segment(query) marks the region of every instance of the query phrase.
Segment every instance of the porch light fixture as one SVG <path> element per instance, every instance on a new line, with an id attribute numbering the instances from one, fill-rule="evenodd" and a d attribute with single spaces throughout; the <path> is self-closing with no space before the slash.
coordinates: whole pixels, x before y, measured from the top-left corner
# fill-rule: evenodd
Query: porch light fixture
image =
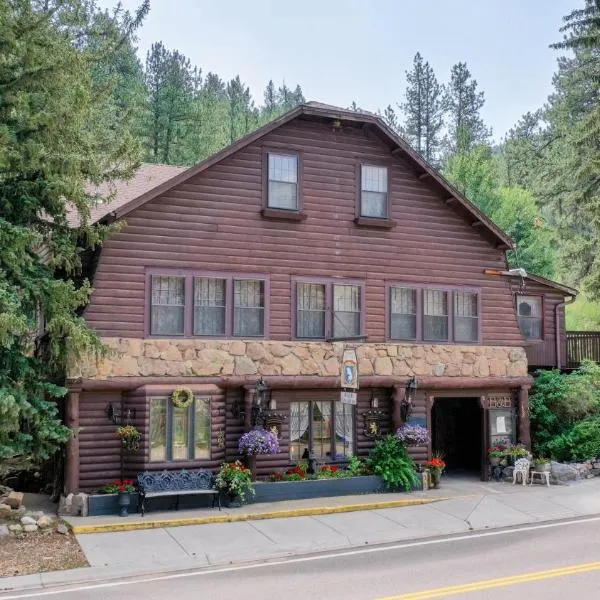
<path id="1" fill-rule="evenodd" d="M 261 377 L 256 383 L 254 391 L 254 400 L 252 408 L 252 425 L 255 426 L 262 423 L 264 419 L 264 412 L 268 391 L 268 385 Z"/>
<path id="2" fill-rule="evenodd" d="M 405 390 L 405 396 L 401 406 L 401 413 L 402 421 L 405 423 L 410 416 L 412 412 L 414 402 L 416 398 L 416 394 L 418 386 L 417 378 L 414 376 L 408 380 Z"/>

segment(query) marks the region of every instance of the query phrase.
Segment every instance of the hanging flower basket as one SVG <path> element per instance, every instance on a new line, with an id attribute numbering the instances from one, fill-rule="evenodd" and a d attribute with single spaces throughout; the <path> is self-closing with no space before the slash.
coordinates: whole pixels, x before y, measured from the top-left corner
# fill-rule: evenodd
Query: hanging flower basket
<path id="1" fill-rule="evenodd" d="M 122 443 L 124 448 L 129 451 L 134 451 L 138 450 L 141 438 L 141 434 L 134 426 L 130 425 L 125 425 L 117 428 L 116 432 L 116 436 L 120 439 Z"/>
<path id="2" fill-rule="evenodd" d="M 422 446 L 427 445 L 430 441 L 430 437 L 428 429 L 419 425 L 414 425 L 404 424 L 396 430 L 396 436 L 400 442 L 407 446 Z"/>
<path id="3" fill-rule="evenodd" d="M 194 399 L 193 391 L 189 388 L 183 387 L 179 387 L 174 390 L 171 397 L 171 400 L 174 406 L 181 409 L 185 409 L 191 406 Z"/>

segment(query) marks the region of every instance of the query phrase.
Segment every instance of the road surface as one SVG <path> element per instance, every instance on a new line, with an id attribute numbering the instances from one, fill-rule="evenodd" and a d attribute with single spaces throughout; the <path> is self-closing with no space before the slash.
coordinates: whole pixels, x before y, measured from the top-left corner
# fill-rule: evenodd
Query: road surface
<path id="1" fill-rule="evenodd" d="M 447 598 L 473 600 L 529 600 L 600 599 L 600 516 L 574 521 L 537 525 L 372 547 L 295 558 L 268 563 L 248 564 L 219 568 L 207 568 L 181 573 L 157 573 L 152 577 L 75 586 L 70 588 L 0 594 L 0 600 L 20 598 L 74 600 L 240 600 L 284 599 L 313 600 L 424 600 L 430 598 Z"/>

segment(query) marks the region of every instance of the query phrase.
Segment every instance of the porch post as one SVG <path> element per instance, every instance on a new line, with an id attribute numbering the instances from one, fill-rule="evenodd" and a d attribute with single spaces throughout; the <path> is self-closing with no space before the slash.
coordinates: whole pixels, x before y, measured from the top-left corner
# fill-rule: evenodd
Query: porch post
<path id="1" fill-rule="evenodd" d="M 66 447 L 65 481 L 64 484 L 66 494 L 79 492 L 79 478 L 80 464 L 79 441 L 79 434 L 77 430 L 80 424 L 79 417 L 79 409 L 80 389 L 71 389 L 67 395 L 65 422 L 68 427 L 73 430 L 71 436 L 68 441 Z"/>
<path id="2" fill-rule="evenodd" d="M 401 405 L 405 398 L 406 392 L 405 387 L 400 385 L 396 385 L 393 387 L 392 400 L 392 423 L 395 432 L 402 424 L 401 411 Z"/>
<path id="3" fill-rule="evenodd" d="M 435 397 L 432 395 L 427 395 L 426 398 L 427 425 L 430 433 L 430 438 L 427 449 L 428 453 L 428 460 L 431 460 L 433 453 L 433 436 L 432 411 L 435 400 Z"/>
<path id="4" fill-rule="evenodd" d="M 531 447 L 530 427 L 529 408 L 529 401 L 528 396 L 529 386 L 521 386 L 519 390 L 519 400 L 518 404 L 519 416 L 519 442 L 529 448 Z"/>
<path id="5" fill-rule="evenodd" d="M 249 386 L 244 388 L 244 432 L 249 432 L 252 428 L 252 412 L 254 393 L 254 389 Z"/>

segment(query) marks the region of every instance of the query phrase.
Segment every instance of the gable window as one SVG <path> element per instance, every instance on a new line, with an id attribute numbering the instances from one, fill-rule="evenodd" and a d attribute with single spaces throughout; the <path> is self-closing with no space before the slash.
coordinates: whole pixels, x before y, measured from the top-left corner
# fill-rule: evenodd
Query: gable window
<path id="1" fill-rule="evenodd" d="M 184 335 L 185 293 L 185 279 L 181 277 L 159 276 L 152 276 L 151 281 L 152 288 L 151 293 L 151 325 L 150 329 L 152 334 L 163 335 Z"/>
<path id="2" fill-rule="evenodd" d="M 338 461 L 347 459 L 354 454 L 355 411 L 353 406 L 339 402 L 317 400 L 313 401 L 290 402 L 290 461 L 298 461 L 302 459 L 306 451 L 313 454 L 318 459 L 329 461 Z"/>
<path id="3" fill-rule="evenodd" d="M 448 292 L 442 290 L 428 289 L 423 290 L 423 339 L 433 341 L 446 341 L 449 339 L 448 296 Z"/>
<path id="4" fill-rule="evenodd" d="M 233 335 L 237 337 L 257 337 L 264 335 L 264 282 L 257 280 L 234 280 L 234 302 Z"/>
<path id="5" fill-rule="evenodd" d="M 330 282 L 324 283 L 296 282 L 296 338 L 325 339 L 330 338 L 339 339 L 361 336 L 362 326 L 362 285 L 349 283 L 339 284 Z"/>
<path id="6" fill-rule="evenodd" d="M 194 280 L 194 335 L 225 335 L 226 331 L 226 280 L 206 277 L 196 277 Z"/>
<path id="7" fill-rule="evenodd" d="M 542 300 L 541 296 L 517 296 L 518 319 L 521 330 L 526 339 L 543 339 L 542 330 Z"/>
<path id="8" fill-rule="evenodd" d="M 209 398 L 196 397 L 191 406 L 184 408 L 177 407 L 166 398 L 151 398 L 150 403 L 150 426 L 149 455 L 150 461 L 157 462 L 210 459 L 211 453 L 211 439 L 210 402 Z"/>
<path id="9" fill-rule="evenodd" d="M 268 153 L 268 188 L 267 207 L 272 208 L 297 211 L 299 207 L 298 196 L 298 155 Z"/>
<path id="10" fill-rule="evenodd" d="M 417 290 L 403 287 L 390 287 L 390 338 L 401 340 L 414 340 L 417 336 Z"/>
<path id="11" fill-rule="evenodd" d="M 361 187 L 360 198 L 360 217 L 367 217 L 384 219 L 388 217 L 388 169 L 384 167 L 361 165 L 361 172 L 360 183 Z"/>
<path id="12" fill-rule="evenodd" d="M 478 294 L 469 292 L 455 292 L 454 297 L 454 340 L 458 342 L 476 342 L 479 338 L 479 317 Z"/>

